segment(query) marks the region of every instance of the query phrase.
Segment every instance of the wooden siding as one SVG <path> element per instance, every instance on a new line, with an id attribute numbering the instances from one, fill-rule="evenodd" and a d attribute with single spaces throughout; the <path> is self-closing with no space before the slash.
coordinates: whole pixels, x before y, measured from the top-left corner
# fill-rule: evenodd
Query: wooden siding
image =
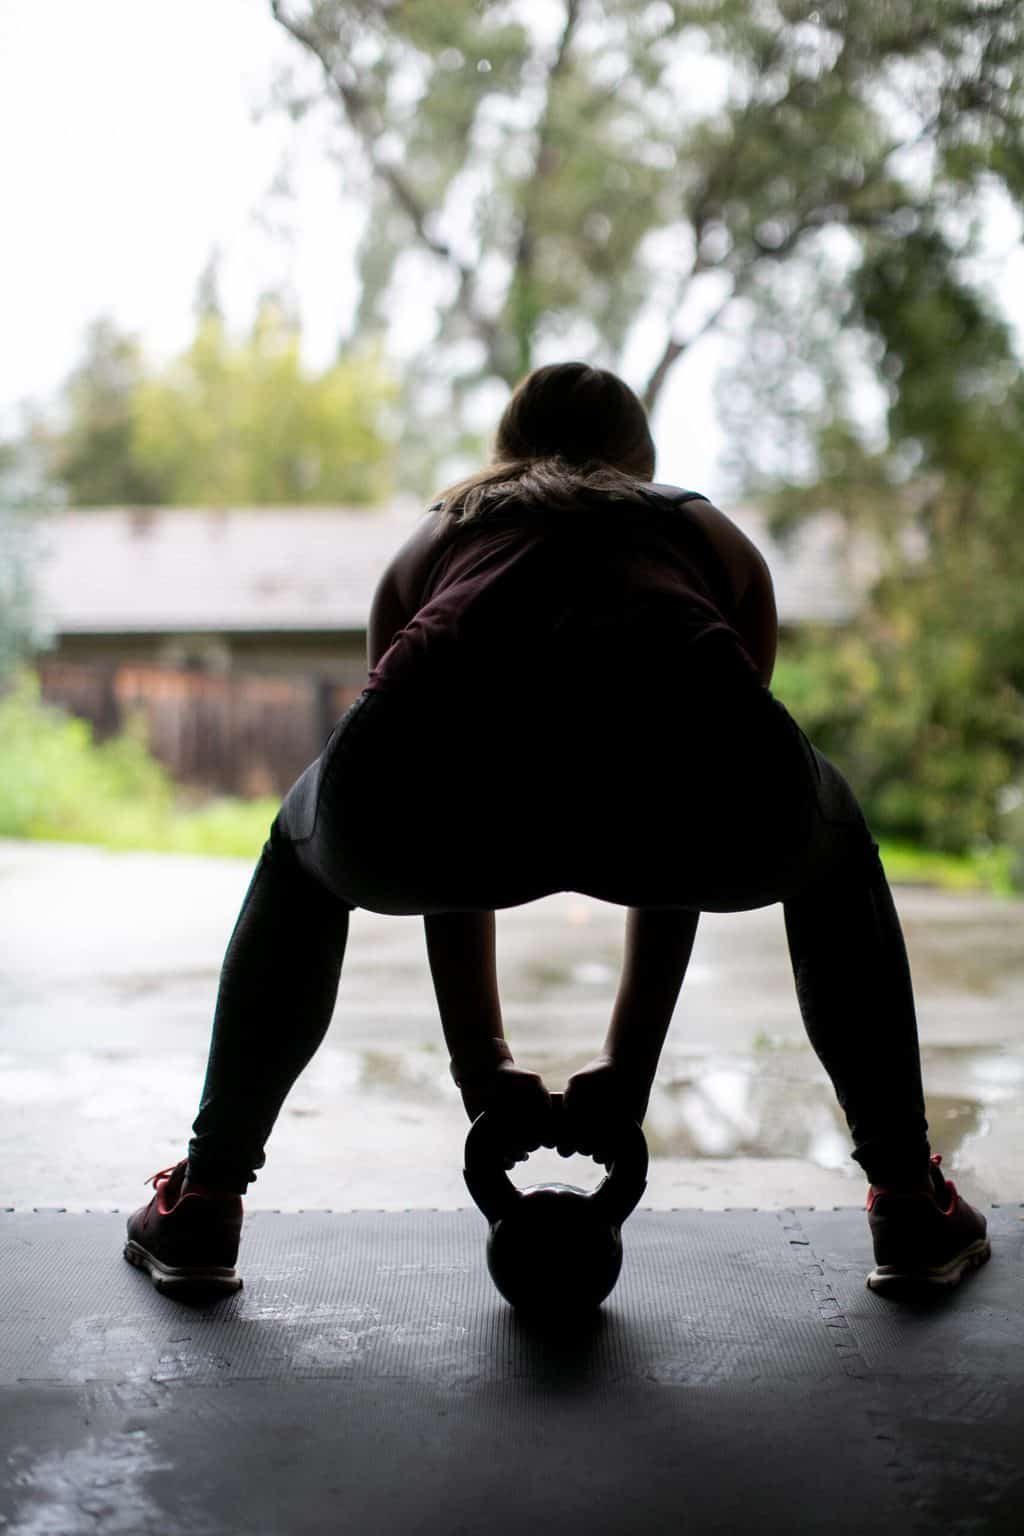
<path id="1" fill-rule="evenodd" d="M 91 722 L 100 740 L 120 730 L 130 714 L 141 715 L 146 725 L 151 751 L 177 782 L 215 793 L 282 796 L 307 765 L 319 754 L 333 726 L 357 696 L 363 683 L 298 674 L 213 673 L 130 662 L 106 665 L 40 660 L 37 664 L 43 698 Z"/>

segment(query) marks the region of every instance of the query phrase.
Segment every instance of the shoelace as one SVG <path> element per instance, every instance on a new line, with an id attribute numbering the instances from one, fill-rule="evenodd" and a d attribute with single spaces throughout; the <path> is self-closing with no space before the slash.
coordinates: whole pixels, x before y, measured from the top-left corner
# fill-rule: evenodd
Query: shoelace
<path id="1" fill-rule="evenodd" d="M 947 1203 L 943 1209 L 943 1214 L 947 1214 L 952 1210 L 957 1198 L 956 1186 L 952 1181 L 942 1176 L 942 1181 L 947 1197 Z M 931 1163 L 937 1167 L 941 1164 L 943 1154 L 932 1154 Z"/>
<path id="2" fill-rule="evenodd" d="M 189 1193 L 193 1195 L 201 1195 L 205 1197 L 218 1199 L 225 1198 L 232 1198 L 225 1191 L 210 1189 L 202 1185 L 190 1186 Z M 144 1182 L 152 1185 L 156 1189 L 160 1180 L 167 1179 L 175 1173 L 180 1165 L 176 1164 L 167 1168 L 160 1170 L 147 1178 Z"/>
<path id="3" fill-rule="evenodd" d="M 170 1177 L 176 1170 L 179 1164 L 175 1164 L 161 1170 L 148 1177 L 144 1182 L 146 1184 L 152 1184 L 155 1190 L 158 1179 Z"/>

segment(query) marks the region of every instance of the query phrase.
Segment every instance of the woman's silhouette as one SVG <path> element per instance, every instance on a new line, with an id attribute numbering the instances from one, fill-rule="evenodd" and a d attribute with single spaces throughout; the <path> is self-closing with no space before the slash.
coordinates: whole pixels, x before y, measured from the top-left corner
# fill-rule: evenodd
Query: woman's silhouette
<path id="1" fill-rule="evenodd" d="M 655 452 L 642 403 L 616 375 L 575 362 L 535 369 L 516 388 L 497 427 L 492 464 L 436 501 L 384 573 L 371 606 L 368 685 L 281 803 L 223 960 L 206 1080 L 186 1159 L 152 1177 L 156 1193 L 129 1221 L 126 1256 L 166 1289 L 188 1282 L 233 1289 L 243 1194 L 265 1160 L 264 1146 L 290 1088 L 321 1042 L 332 1016 L 352 908 L 424 916 L 429 962 L 453 1072 L 470 1118 L 492 1109 L 511 1165 L 548 1139 L 550 1100 L 539 1075 L 516 1066 L 504 1038 L 495 969 L 495 911 L 568 889 L 627 907 L 624 968 L 602 1052 L 567 1084 L 560 1146 L 608 1160 L 616 1115 L 642 1117 L 702 911 L 739 912 L 782 901 L 799 1005 L 811 1044 L 832 1080 L 869 1185 L 868 1211 L 877 1262 L 868 1283 L 894 1291 L 907 1284 L 949 1284 L 989 1254 L 984 1217 L 958 1198 L 929 1149 L 911 979 L 899 921 L 873 838 L 850 785 L 770 693 L 778 630 L 770 573 L 756 547 L 701 495 L 653 482 Z"/>

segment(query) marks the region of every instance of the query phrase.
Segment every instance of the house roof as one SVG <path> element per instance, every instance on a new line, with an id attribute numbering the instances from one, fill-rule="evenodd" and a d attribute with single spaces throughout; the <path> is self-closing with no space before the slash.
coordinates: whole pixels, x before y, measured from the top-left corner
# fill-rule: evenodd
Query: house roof
<path id="1" fill-rule="evenodd" d="M 375 586 L 389 560 L 423 515 L 423 506 L 412 501 L 385 508 L 74 509 L 50 515 L 43 522 L 36 594 L 41 622 L 55 635 L 158 633 L 327 632 L 364 631 Z M 875 564 L 862 548 L 855 560 L 843 555 L 841 520 L 828 512 L 802 527 L 790 546 L 783 548 L 767 534 L 762 513 L 742 506 L 727 513 L 761 550 L 772 572 L 780 621 L 791 625 L 811 620 L 839 623 L 851 617 Z"/>

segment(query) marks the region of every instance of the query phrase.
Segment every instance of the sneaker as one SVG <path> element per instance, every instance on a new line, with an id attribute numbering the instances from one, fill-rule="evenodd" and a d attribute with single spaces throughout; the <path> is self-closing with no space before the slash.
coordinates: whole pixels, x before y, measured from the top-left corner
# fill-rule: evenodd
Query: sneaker
<path id="1" fill-rule="evenodd" d="M 867 1287 L 883 1295 L 906 1296 L 925 1294 L 957 1285 L 965 1271 L 985 1263 L 992 1255 L 985 1216 L 958 1196 L 955 1186 L 940 1173 L 941 1154 L 930 1156 L 929 1188 L 904 1193 L 870 1185 L 866 1205 L 877 1265 L 866 1278 Z"/>
<path id="2" fill-rule="evenodd" d="M 242 1224 L 242 1196 L 194 1186 L 182 1191 L 187 1169 L 187 1158 L 170 1167 L 153 1174 L 144 1182 L 153 1184 L 155 1196 L 128 1219 L 124 1259 L 149 1273 L 157 1291 L 174 1295 L 188 1292 L 225 1293 L 237 1291 L 243 1283 L 235 1268 Z"/>

